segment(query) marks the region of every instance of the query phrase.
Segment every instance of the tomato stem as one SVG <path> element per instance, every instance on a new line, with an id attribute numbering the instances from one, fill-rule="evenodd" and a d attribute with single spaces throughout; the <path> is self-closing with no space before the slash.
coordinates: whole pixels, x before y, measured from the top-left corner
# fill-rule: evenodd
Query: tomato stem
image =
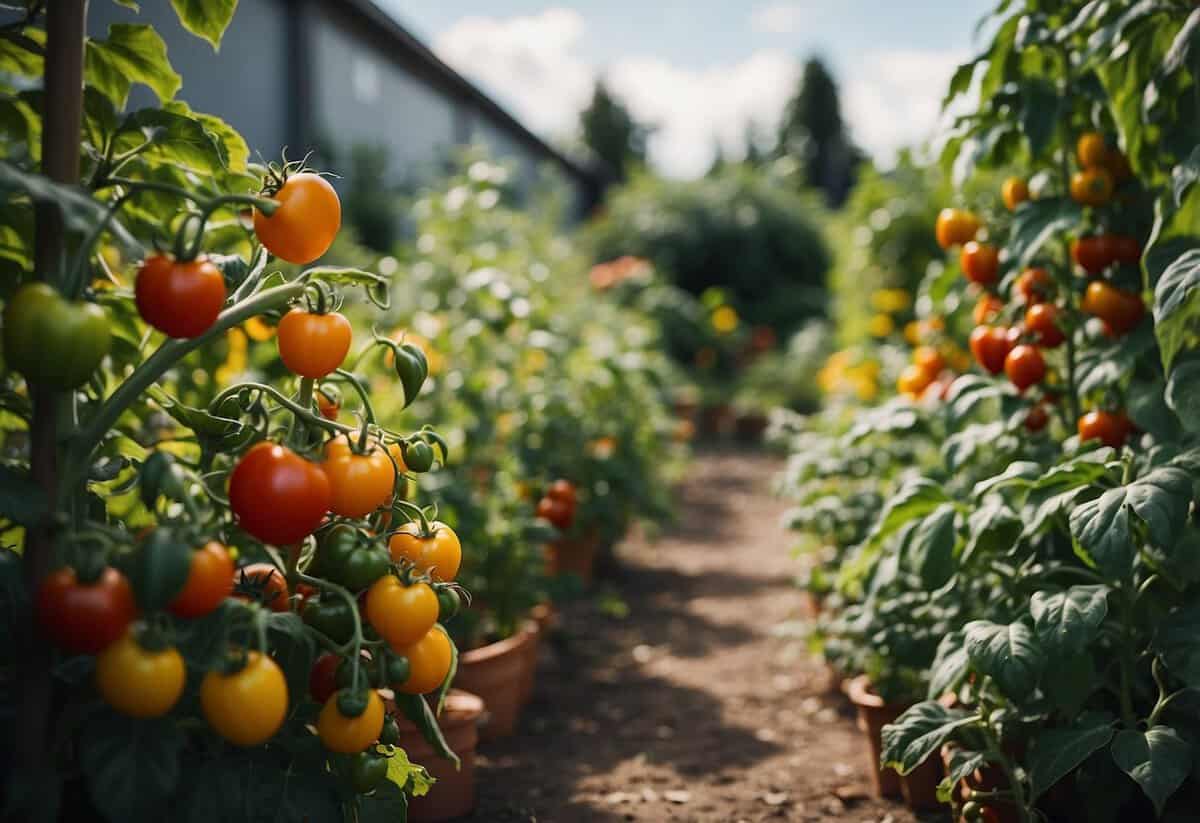
<path id="1" fill-rule="evenodd" d="M 296 281 L 264 291 L 245 301 L 223 311 L 211 328 L 197 338 L 167 340 L 113 391 L 92 418 L 70 442 L 64 475 L 59 485 L 63 489 L 72 488 L 85 477 L 87 463 L 96 447 L 126 409 L 135 402 L 150 385 L 154 383 L 187 354 L 204 345 L 218 335 L 254 316 L 274 307 L 285 304 L 302 292 L 306 284 Z"/>

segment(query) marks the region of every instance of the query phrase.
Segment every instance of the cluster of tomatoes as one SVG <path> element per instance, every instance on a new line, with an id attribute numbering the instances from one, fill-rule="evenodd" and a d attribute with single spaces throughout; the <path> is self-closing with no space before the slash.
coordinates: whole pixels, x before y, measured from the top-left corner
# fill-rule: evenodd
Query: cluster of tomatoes
<path id="1" fill-rule="evenodd" d="M 143 536 L 131 567 L 85 553 L 44 579 L 35 596 L 36 617 L 44 632 L 65 652 L 96 655 L 96 684 L 101 697 L 118 711 L 137 718 L 164 717 L 178 704 L 186 685 L 187 665 L 173 639 L 178 620 L 199 620 L 215 614 L 231 597 L 257 604 L 222 612 L 228 621 L 249 617 L 260 641 L 232 646 L 221 666 L 206 672 L 198 685 L 201 711 L 214 732 L 238 746 L 256 746 L 276 736 L 289 712 L 289 693 L 283 672 L 266 647 L 262 618 L 269 611 L 296 611 L 328 652 L 317 659 L 310 676 L 310 697 L 322 705 L 314 727 L 328 752 L 355 756 L 339 765 L 360 791 L 368 791 L 387 774 L 373 744 L 398 742 L 398 726 L 387 714 L 378 688 L 415 696 L 441 687 L 453 665 L 454 649 L 440 622 L 454 616 L 462 605 L 454 583 L 463 553 L 455 532 L 395 494 L 405 472 L 431 469 L 435 456 L 428 435 L 388 443 L 364 426 L 358 438 L 344 432 L 324 440 L 317 460 L 270 439 L 254 444 L 235 463 L 228 479 L 228 506 L 238 527 L 253 538 L 283 551 L 286 570 L 268 562 L 236 567 L 235 552 L 214 539 L 184 553 L 184 568 L 173 573 L 162 545 L 185 534 L 190 541 L 206 529 L 195 522 L 166 523 Z M 140 267 L 134 295 L 143 320 L 173 338 L 195 338 L 211 329 L 228 297 L 220 270 L 203 256 L 186 261 L 155 253 Z M 268 193 L 279 203 L 270 215 L 254 212 L 255 232 L 268 251 L 290 262 L 309 263 L 328 250 L 340 223 L 340 206 L 333 188 L 317 174 L 301 173 L 277 180 Z M 320 381 L 340 368 L 352 345 L 352 328 L 344 316 L 319 304 L 316 312 L 297 307 L 283 316 L 276 335 L 280 359 L 291 372 L 308 381 Z M 423 355 L 410 345 L 391 347 L 407 399 L 413 397 L 428 373 Z M 55 299 L 57 313 L 77 311 L 49 286 L 34 284 L 7 307 Z M 56 386 L 79 385 L 99 361 L 51 379 L 31 368 L 26 378 Z M 320 386 L 309 402 L 327 421 L 338 416 Z M 397 510 L 414 518 L 379 537 Z M 105 315 L 95 304 L 80 303 L 86 322 Z M 307 434 L 291 444 L 306 451 Z M 302 547 L 313 545 L 305 564 Z"/>
<path id="2" fill-rule="evenodd" d="M 561 531 L 568 531 L 574 523 L 578 504 L 576 488 L 571 482 L 565 479 L 558 479 L 550 484 L 536 506 L 536 516 L 549 522 Z"/>
<path id="3" fill-rule="evenodd" d="M 960 265 L 964 276 L 983 292 L 974 308 L 969 347 L 975 360 L 988 374 L 1005 374 L 1019 393 L 1043 384 L 1040 398 L 1031 404 L 1024 422 L 1029 431 L 1043 430 L 1049 420 L 1047 403 L 1057 402 L 1053 388 L 1044 386 L 1048 373 L 1045 353 L 1066 343 L 1071 332 L 1089 317 L 1097 318 L 1105 335 L 1116 340 L 1136 329 L 1146 312 L 1139 293 L 1122 288 L 1114 282 L 1140 261 L 1141 245 L 1134 235 L 1107 231 L 1076 237 L 1070 245 L 1071 260 L 1087 280 L 1078 296 L 1077 277 L 1069 273 L 1058 279 L 1046 265 L 1028 266 L 1013 279 L 1007 303 L 997 295 L 1001 270 L 1000 249 L 993 244 L 976 239 L 983 225 L 977 216 L 965 209 L 945 208 L 938 215 L 935 235 L 942 248 L 960 247 Z M 1110 203 L 1118 186 L 1132 177 L 1127 159 L 1099 133 L 1088 132 L 1079 139 L 1076 152 L 1080 168 L 1070 180 L 1070 196 L 1081 205 L 1096 208 Z M 1135 429 L 1121 411 L 1098 409 L 1081 416 L 1076 423 L 1081 440 L 1096 439 L 1116 448 L 1123 444 Z M 905 394 L 918 397 L 937 381 L 944 365 L 938 350 L 923 346 L 914 352 L 914 363 L 901 374 L 898 388 Z M 1027 182 L 1015 177 L 1004 181 L 1001 194 L 1007 208 L 1014 211 L 1031 196 Z M 1003 323 L 1003 317 L 1015 315 L 1015 322 Z"/>

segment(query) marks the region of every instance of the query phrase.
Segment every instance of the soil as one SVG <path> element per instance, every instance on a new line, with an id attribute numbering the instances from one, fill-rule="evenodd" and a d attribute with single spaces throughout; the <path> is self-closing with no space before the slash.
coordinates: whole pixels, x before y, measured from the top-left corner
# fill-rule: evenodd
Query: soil
<path id="1" fill-rule="evenodd" d="M 627 821 L 882 821 L 909 823 L 917 819 L 900 804 L 871 797 L 866 750 L 847 700 L 831 690 L 823 664 L 808 655 L 802 640 L 778 633 L 779 624 L 805 618 L 787 534 L 778 523 L 786 504 L 772 497 L 769 485 L 781 462 L 743 449 L 698 454 L 678 495 L 677 523 L 653 542 L 636 536 L 619 547 L 615 571 L 597 580 L 592 596 L 565 605 L 557 631 L 543 648 L 535 695 L 514 736 L 480 746 L 478 777 L 479 805 L 471 820 L 579 823 Z"/>

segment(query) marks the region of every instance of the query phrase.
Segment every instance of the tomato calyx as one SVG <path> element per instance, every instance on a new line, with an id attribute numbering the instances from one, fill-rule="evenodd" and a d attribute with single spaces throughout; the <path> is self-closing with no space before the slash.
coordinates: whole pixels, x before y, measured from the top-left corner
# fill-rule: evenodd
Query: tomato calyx
<path id="1" fill-rule="evenodd" d="M 366 711 L 369 695 L 369 689 L 361 689 L 345 688 L 338 691 L 336 695 L 336 704 L 338 712 L 348 718 L 359 717 Z"/>
<path id="2" fill-rule="evenodd" d="M 281 164 L 273 161 L 267 163 L 265 173 L 259 189 L 259 196 L 266 198 L 271 198 L 280 191 L 291 177 L 301 174 L 314 174 L 323 178 L 336 177 L 333 174 L 315 170 L 307 165 L 312 153 L 308 153 L 300 160 L 288 161 L 285 151 L 281 158 Z M 260 208 L 267 216 L 271 216 L 277 205 L 269 211 Z"/>

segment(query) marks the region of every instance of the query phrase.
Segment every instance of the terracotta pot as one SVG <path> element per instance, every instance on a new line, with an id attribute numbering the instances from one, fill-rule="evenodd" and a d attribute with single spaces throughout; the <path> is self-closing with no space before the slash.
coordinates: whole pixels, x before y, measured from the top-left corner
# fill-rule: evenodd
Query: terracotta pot
<path id="1" fill-rule="evenodd" d="M 847 696 L 857 708 L 857 725 L 867 738 L 869 755 L 869 770 L 876 795 L 882 797 L 901 797 L 900 776 L 892 769 L 880 769 L 879 764 L 882 745 L 881 732 L 883 726 L 895 720 L 905 710 L 905 706 L 887 704 L 870 689 L 870 682 L 865 674 L 846 681 L 845 688 Z"/>
<path id="2" fill-rule="evenodd" d="M 734 430 L 736 423 L 736 416 L 731 406 L 726 404 L 705 407 L 701 414 L 701 428 L 706 434 L 717 435 L 726 435 Z"/>
<path id="3" fill-rule="evenodd" d="M 529 641 L 524 648 L 526 657 L 523 666 L 519 697 L 521 706 L 528 704 L 532 698 L 535 686 L 537 666 L 543 631 L 541 624 L 535 618 L 531 617 L 522 627 L 522 631 L 530 635 Z"/>
<path id="4" fill-rule="evenodd" d="M 944 804 L 937 798 L 937 788 L 943 776 L 942 763 L 937 757 L 929 757 L 908 774 L 900 777 L 901 793 L 908 807 L 915 811 L 933 810 L 942 808 Z"/>
<path id="5" fill-rule="evenodd" d="M 522 705 L 522 690 L 529 657 L 528 648 L 532 641 L 531 633 L 519 630 L 512 637 L 461 653 L 454 685 L 479 696 L 484 701 L 485 715 L 480 728 L 480 739 L 489 740 L 511 734 L 517 725 Z"/>
<path id="6" fill-rule="evenodd" d="M 598 532 L 591 532 L 580 538 L 562 538 L 549 544 L 547 554 L 547 573 L 552 576 L 559 576 L 567 574 L 575 574 L 587 585 L 592 581 L 596 558 L 600 545 Z"/>
<path id="7" fill-rule="evenodd" d="M 470 813 L 475 806 L 475 750 L 478 739 L 477 724 L 484 710 L 483 702 L 478 696 L 457 690 L 450 690 L 438 723 L 449 746 L 461 759 L 461 769 L 455 770 L 453 763 L 439 756 L 425 740 L 419 731 L 400 713 L 394 712 L 401 731 L 400 744 L 412 762 L 422 764 L 437 781 L 427 795 L 409 799 L 408 823 L 436 823 L 460 817 Z"/>

